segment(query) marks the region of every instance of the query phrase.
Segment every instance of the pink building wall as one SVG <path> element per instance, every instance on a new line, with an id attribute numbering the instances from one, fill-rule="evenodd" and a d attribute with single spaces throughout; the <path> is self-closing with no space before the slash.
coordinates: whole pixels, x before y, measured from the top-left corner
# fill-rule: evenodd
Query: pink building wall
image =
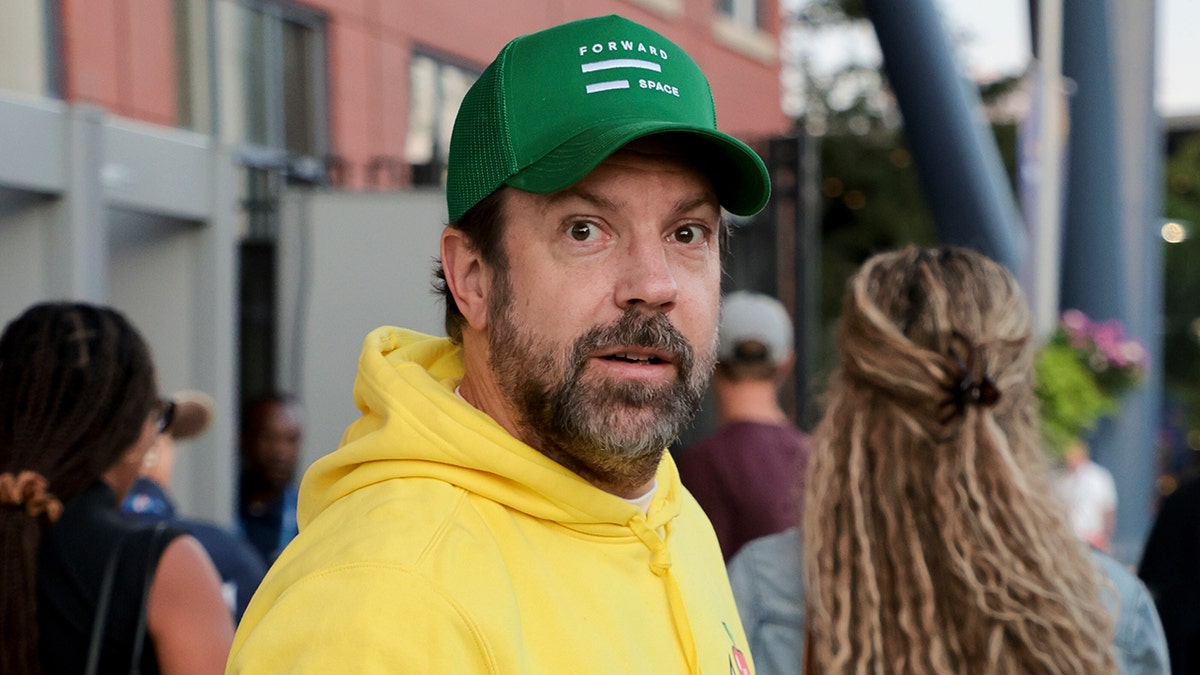
<path id="1" fill-rule="evenodd" d="M 171 0 L 60 0 L 62 23 L 62 45 L 65 68 L 65 98 L 70 101 L 91 103 L 102 107 L 117 115 L 169 126 L 176 125 L 178 118 L 176 87 L 174 32 Z"/>
<path id="2" fill-rule="evenodd" d="M 301 4 L 324 12 L 327 18 L 330 149 L 352 167 L 346 187 L 363 187 L 367 181 L 362 168 L 378 155 L 403 157 L 408 118 L 409 60 L 415 48 L 430 50 L 481 70 L 510 38 L 569 20 L 615 12 L 656 29 L 688 51 L 709 76 L 714 92 L 719 127 L 746 139 L 786 133 L 791 125 L 780 107 L 781 88 L 777 58 L 767 63 L 718 42 L 713 36 L 714 0 L 685 0 L 681 17 L 667 19 L 631 0 L 512 0 L 504 2 L 480 2 L 476 0 L 309 0 Z M 178 118 L 171 0 L 62 0 L 67 99 L 98 104 L 119 115 L 172 126 Z M 780 23 L 775 2 L 768 2 L 767 32 L 777 37 Z"/>

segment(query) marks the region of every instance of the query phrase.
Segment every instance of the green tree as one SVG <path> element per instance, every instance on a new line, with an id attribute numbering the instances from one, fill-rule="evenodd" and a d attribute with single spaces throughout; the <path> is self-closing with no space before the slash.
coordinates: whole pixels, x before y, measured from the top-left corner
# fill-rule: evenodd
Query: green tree
<path id="1" fill-rule="evenodd" d="M 1167 159 L 1165 177 L 1165 216 L 1183 223 L 1190 229 L 1189 236 L 1181 242 L 1164 244 L 1164 316 L 1162 357 L 1165 389 L 1168 394 L 1183 403 L 1188 411 L 1188 428 L 1200 428 L 1200 267 L 1195 261 L 1200 259 L 1200 178 L 1200 133 L 1193 133 L 1180 139 Z"/>

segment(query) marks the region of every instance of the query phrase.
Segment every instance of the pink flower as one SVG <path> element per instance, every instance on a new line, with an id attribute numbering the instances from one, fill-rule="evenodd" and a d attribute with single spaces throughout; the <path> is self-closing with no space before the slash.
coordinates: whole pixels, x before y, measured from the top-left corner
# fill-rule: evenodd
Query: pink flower
<path id="1" fill-rule="evenodd" d="M 1060 329 L 1055 338 L 1067 344 L 1076 352 L 1076 356 L 1096 375 L 1099 384 L 1109 393 L 1116 394 L 1130 387 L 1141 379 L 1149 355 L 1139 340 L 1126 338 L 1124 325 L 1117 319 L 1094 321 L 1081 311 L 1071 309 L 1063 312 L 1060 323 Z"/>
<path id="2" fill-rule="evenodd" d="M 1062 312 L 1061 325 L 1072 347 L 1079 349 L 1085 348 L 1089 339 L 1088 335 L 1091 327 L 1091 322 L 1083 312 L 1073 309 Z"/>
<path id="3" fill-rule="evenodd" d="M 1077 333 L 1082 333 L 1086 332 L 1090 323 L 1089 319 L 1082 311 L 1075 309 L 1068 309 L 1062 313 L 1062 325 L 1069 331 Z"/>
<path id="4" fill-rule="evenodd" d="M 1135 340 L 1131 340 L 1122 344 L 1122 353 L 1127 362 L 1141 368 L 1145 366 L 1148 354 L 1142 344 Z"/>
<path id="5" fill-rule="evenodd" d="M 1117 320 L 1109 320 L 1093 325 L 1092 336 L 1096 349 L 1100 351 L 1106 360 L 1112 363 L 1123 367 L 1126 363 L 1122 348 L 1125 342 L 1124 334 L 1122 325 Z"/>

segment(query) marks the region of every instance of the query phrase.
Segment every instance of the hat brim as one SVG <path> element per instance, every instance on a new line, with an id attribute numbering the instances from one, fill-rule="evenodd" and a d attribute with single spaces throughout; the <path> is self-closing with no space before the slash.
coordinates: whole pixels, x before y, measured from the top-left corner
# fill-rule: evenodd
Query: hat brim
<path id="1" fill-rule="evenodd" d="M 671 132 L 686 134 L 696 141 L 693 158 L 713 182 L 721 205 L 731 213 L 741 216 L 753 215 L 765 206 L 770 196 L 770 178 L 762 159 L 749 146 L 729 135 L 712 129 L 656 120 L 632 119 L 625 121 L 609 119 L 604 125 L 585 130 L 569 139 L 506 180 L 505 184 L 530 192 L 545 194 L 565 189 L 583 178 L 610 155 L 628 143 L 649 135 Z"/>
<path id="2" fill-rule="evenodd" d="M 175 404 L 174 417 L 166 431 L 174 438 L 179 440 L 195 437 L 205 432 L 212 422 L 214 407 L 211 397 L 202 392 L 189 390 L 175 393 L 171 397 Z"/>

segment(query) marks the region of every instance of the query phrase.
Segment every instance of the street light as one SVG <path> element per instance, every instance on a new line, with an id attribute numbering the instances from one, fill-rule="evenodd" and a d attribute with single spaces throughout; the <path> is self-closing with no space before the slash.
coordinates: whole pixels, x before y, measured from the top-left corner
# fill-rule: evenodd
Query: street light
<path id="1" fill-rule="evenodd" d="M 1161 235 L 1164 241 L 1170 244 L 1175 244 L 1183 242 L 1190 236 L 1191 224 L 1187 221 L 1179 219 L 1169 219 L 1164 221 L 1161 227 Z"/>

